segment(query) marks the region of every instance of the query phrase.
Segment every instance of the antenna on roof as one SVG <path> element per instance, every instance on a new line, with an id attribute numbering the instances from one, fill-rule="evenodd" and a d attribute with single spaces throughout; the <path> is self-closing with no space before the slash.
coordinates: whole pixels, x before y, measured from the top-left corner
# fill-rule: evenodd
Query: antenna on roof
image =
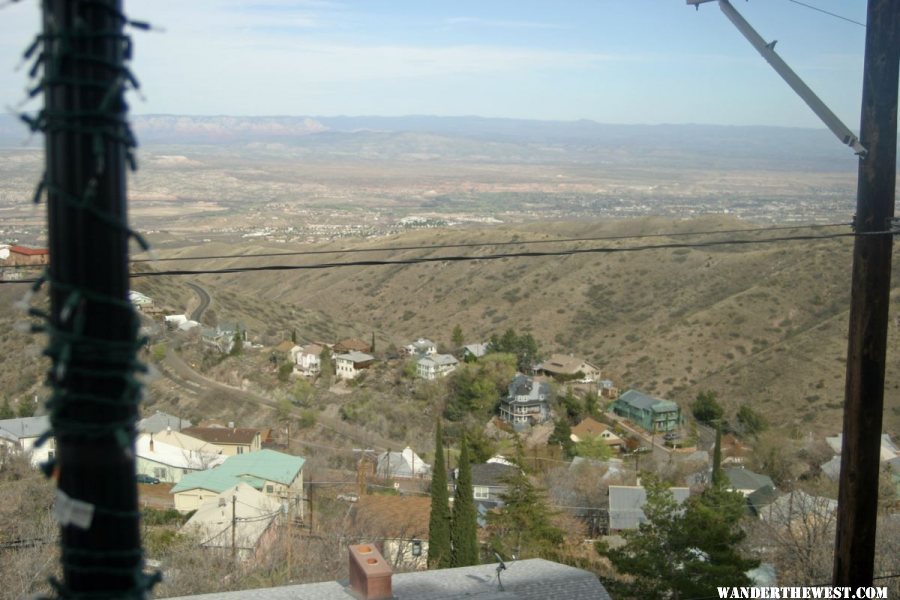
<path id="1" fill-rule="evenodd" d="M 497 577 L 498 581 L 498 587 L 499 591 L 505 591 L 501 579 L 501 572 L 507 569 L 507 567 L 501 556 L 495 552 L 494 554 L 498 562 L 498 566 L 496 568 Z"/>

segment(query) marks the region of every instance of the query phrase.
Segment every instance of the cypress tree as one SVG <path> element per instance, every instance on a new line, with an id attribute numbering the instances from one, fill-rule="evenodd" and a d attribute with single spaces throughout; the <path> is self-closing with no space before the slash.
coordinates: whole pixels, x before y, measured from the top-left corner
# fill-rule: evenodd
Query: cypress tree
<path id="1" fill-rule="evenodd" d="M 431 486 L 431 508 L 429 526 L 428 567 L 445 568 L 451 566 L 451 549 L 450 532 L 451 518 L 449 506 L 449 497 L 447 485 L 447 473 L 444 462 L 444 457 L 441 421 L 439 417 L 436 424 L 435 453 Z"/>
<path id="2" fill-rule="evenodd" d="M 716 426 L 716 433 L 713 457 L 712 476 L 712 482 L 714 486 L 718 486 L 724 483 L 725 478 L 721 466 L 722 457 L 721 446 L 721 426 L 717 421 Z"/>
<path id="3" fill-rule="evenodd" d="M 479 564 L 479 550 L 477 538 L 477 517 L 474 499 L 471 471 L 467 440 L 463 435 L 461 446 L 451 525 L 452 559 L 452 567 L 458 567 L 469 566 Z"/>

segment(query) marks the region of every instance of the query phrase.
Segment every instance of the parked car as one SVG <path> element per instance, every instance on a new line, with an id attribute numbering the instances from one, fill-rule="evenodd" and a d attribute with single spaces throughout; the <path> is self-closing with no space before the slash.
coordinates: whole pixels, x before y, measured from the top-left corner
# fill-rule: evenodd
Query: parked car
<path id="1" fill-rule="evenodd" d="M 668 441 L 672 441 L 677 439 L 679 438 L 679 434 L 675 432 L 669 432 L 664 435 L 664 439 Z"/>
<path id="2" fill-rule="evenodd" d="M 144 474 L 137 474 L 136 479 L 137 483 L 150 484 L 159 484 L 161 480 L 155 477 Z"/>

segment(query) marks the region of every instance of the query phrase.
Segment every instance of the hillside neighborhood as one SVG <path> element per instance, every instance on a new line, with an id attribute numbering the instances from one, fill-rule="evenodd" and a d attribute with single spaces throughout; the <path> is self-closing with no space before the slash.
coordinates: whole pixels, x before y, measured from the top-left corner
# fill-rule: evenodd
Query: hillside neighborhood
<path id="1" fill-rule="evenodd" d="M 808 462 L 801 473 L 792 466 L 758 460 L 765 430 L 761 416 L 752 430 L 752 410 L 723 432 L 720 415 L 703 413 L 717 405 L 713 396 L 702 396 L 690 408 L 605 378 L 602 368 L 568 353 L 544 356 L 530 336 L 509 332 L 470 344 L 456 335 L 451 346 L 422 337 L 379 350 L 373 339 L 301 340 L 295 331 L 287 341 L 268 342 L 235 320 L 208 327 L 183 315 L 164 315 L 147 295 L 131 296 L 144 316 L 152 347 L 181 352 L 191 364 L 265 364 L 256 375 L 278 389 L 292 389 L 262 427 L 221 419 L 228 411 L 185 415 L 155 409 L 137 423 L 136 453 L 141 505 L 148 511 L 173 511 L 178 534 L 205 552 L 233 558 L 249 568 L 266 564 L 296 541 L 337 531 L 352 543 L 373 545 L 394 573 L 421 571 L 429 567 L 429 524 L 435 480 L 445 481 L 452 507 L 459 485 L 470 491 L 482 553 L 497 547 L 497 520 L 521 492 L 521 477 L 540 486 L 575 554 L 602 573 L 609 569 L 590 547 L 621 548 L 654 520 L 644 510 L 664 493 L 680 508 L 721 480 L 723 489 L 740 494 L 744 527 L 752 533 L 760 567 L 749 576 L 761 586 L 801 572 L 785 558 L 801 527 L 824 541 L 834 529 L 836 505 L 832 483 L 840 472 L 841 435 L 806 442 Z M 309 436 L 319 416 L 302 394 L 333 393 L 344 402 L 338 414 L 344 423 L 366 426 L 355 411 L 367 409 L 355 399 L 381 380 L 392 381 L 393 402 L 405 403 L 404 394 L 427 393 L 443 404 L 427 408 L 456 432 L 439 447 L 411 439 L 389 446 L 359 447 L 333 430 L 330 439 Z M 0 419 L 0 443 L 6 453 L 26 455 L 35 468 L 55 455 L 47 416 Z M 888 435 L 881 435 L 881 457 L 885 475 L 884 518 L 895 520 L 900 508 L 900 450 Z M 165 571 L 176 566 L 152 555 Z M 805 564 L 811 578 L 818 566 Z"/>

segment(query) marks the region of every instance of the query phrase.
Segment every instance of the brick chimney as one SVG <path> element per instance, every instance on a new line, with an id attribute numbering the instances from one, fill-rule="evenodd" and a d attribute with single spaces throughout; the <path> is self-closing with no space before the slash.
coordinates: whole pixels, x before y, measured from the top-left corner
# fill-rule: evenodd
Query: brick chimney
<path id="1" fill-rule="evenodd" d="M 393 598 L 392 589 L 392 570 L 379 551 L 372 544 L 349 545 L 349 564 L 350 590 L 353 595 L 361 600 L 388 600 Z"/>

